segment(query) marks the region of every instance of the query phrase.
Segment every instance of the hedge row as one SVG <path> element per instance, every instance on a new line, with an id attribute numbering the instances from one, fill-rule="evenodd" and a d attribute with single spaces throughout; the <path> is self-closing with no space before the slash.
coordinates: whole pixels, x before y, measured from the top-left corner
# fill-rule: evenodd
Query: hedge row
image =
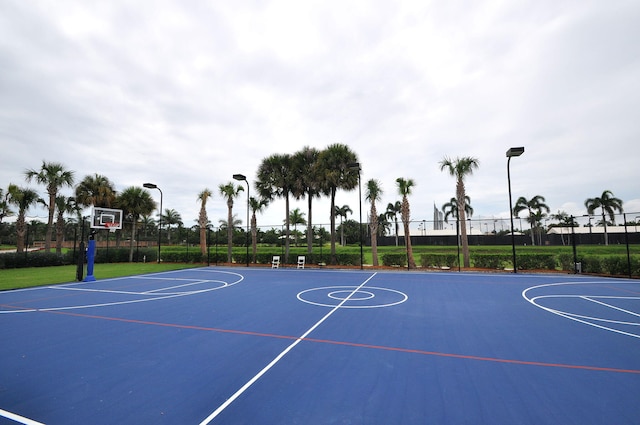
<path id="1" fill-rule="evenodd" d="M 5 253 L 0 256 L 0 269 L 10 268 L 39 267 L 75 264 L 74 253 L 70 251 L 61 255 L 49 252 Z M 562 270 L 570 272 L 574 271 L 574 259 L 572 254 L 517 254 L 518 270 Z M 582 272 L 587 273 L 611 275 L 629 275 L 629 265 L 626 255 L 611 255 L 603 256 L 587 255 L 578 257 Z M 190 252 L 178 251 L 162 252 L 162 261 L 181 263 L 224 263 L 228 260 L 226 251 L 211 252 L 204 255 L 195 250 Z M 507 254 L 486 254 L 476 253 L 471 256 L 472 267 L 490 269 L 512 268 L 512 256 Z M 431 253 L 420 255 L 420 265 L 424 268 L 453 268 L 458 266 L 458 256 L 454 254 L 444 254 Z M 95 259 L 95 263 L 116 262 L 129 262 L 129 248 L 98 249 Z M 406 253 L 385 253 L 382 257 L 383 266 L 405 267 L 407 263 Z M 157 250 L 152 248 L 134 249 L 133 262 L 157 262 Z M 360 254 L 336 254 L 337 264 L 360 266 Z M 331 264 L 330 254 L 314 254 L 311 256 L 305 255 L 307 264 Z M 281 256 L 281 264 L 285 263 L 283 254 L 279 252 L 261 253 L 257 255 L 256 262 L 260 264 L 270 264 L 274 255 Z M 640 256 L 631 256 L 631 275 L 640 277 Z M 237 264 L 247 263 L 246 253 L 233 253 L 233 261 Z M 297 264 L 298 254 L 289 254 L 289 264 Z M 252 253 L 249 262 L 253 262 Z"/>
<path id="2" fill-rule="evenodd" d="M 382 255 L 382 264 L 385 266 L 394 267 L 405 267 L 407 263 L 407 257 L 405 253 L 387 253 Z"/>
<path id="3" fill-rule="evenodd" d="M 452 268 L 458 266 L 458 258 L 457 254 L 433 254 L 422 254 L 420 257 L 420 263 L 423 268 L 441 268 L 445 267 Z"/>
<path id="4" fill-rule="evenodd" d="M 629 262 L 632 276 L 640 276 L 640 258 L 637 256 L 630 256 L 630 263 L 626 256 L 620 255 L 596 256 L 579 256 L 578 261 L 580 264 L 582 272 L 587 273 L 614 275 L 629 275 Z M 573 255 L 564 254 L 559 256 L 562 270 L 573 270 Z"/>
<path id="5" fill-rule="evenodd" d="M 57 266 L 73 264 L 73 253 L 68 253 L 60 255 L 55 253 L 45 252 L 30 252 L 28 253 L 4 253 L 0 255 L 0 269 L 34 267 L 40 267 Z"/>

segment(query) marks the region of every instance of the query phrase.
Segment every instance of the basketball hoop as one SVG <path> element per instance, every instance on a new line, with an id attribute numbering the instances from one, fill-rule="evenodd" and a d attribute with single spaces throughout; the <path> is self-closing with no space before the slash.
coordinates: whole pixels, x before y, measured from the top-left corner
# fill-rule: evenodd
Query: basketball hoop
<path id="1" fill-rule="evenodd" d="M 119 223 L 115 222 L 105 222 L 104 225 L 106 229 L 108 229 L 110 233 L 115 233 L 115 232 L 119 227 Z"/>

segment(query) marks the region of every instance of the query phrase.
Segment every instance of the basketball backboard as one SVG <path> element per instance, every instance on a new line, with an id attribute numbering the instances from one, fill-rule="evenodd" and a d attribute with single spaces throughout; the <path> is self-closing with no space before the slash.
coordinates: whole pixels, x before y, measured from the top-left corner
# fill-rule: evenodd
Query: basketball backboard
<path id="1" fill-rule="evenodd" d="M 123 211 L 118 209 L 105 208 L 99 207 L 93 207 L 91 215 L 91 223 L 90 227 L 96 229 L 110 229 L 108 230 L 122 229 L 123 215 Z"/>

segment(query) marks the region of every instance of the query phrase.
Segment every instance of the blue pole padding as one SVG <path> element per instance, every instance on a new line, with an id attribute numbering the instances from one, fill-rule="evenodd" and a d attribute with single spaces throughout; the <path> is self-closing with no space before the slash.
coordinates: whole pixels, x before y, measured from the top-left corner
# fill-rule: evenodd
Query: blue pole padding
<path id="1" fill-rule="evenodd" d="M 88 242 L 87 255 L 87 275 L 83 281 L 88 282 L 97 281 L 93 274 L 94 270 L 95 252 L 96 250 L 95 239 L 91 238 Z"/>

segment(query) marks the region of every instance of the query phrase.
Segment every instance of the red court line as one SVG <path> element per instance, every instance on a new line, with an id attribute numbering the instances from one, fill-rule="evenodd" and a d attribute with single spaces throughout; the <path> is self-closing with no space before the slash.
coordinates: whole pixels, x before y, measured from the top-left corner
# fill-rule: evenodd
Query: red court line
<path id="1" fill-rule="evenodd" d="M 640 374 L 640 370 L 634 369 L 624 369 L 583 365 L 577 365 L 506 359 L 430 351 L 397 347 L 375 345 L 350 342 L 319 339 L 313 338 L 302 338 L 303 341 L 381 350 L 441 357 L 521 365 L 546 367 L 570 369 L 635 374 Z M 291 340 L 297 340 L 299 337 L 248 331 L 237 330 L 190 325 L 185 325 L 112 317 L 57 311 L 45 311 L 45 313 L 96 319 L 127 323 L 139 324 L 172 328 L 198 330 L 213 332 L 237 334 Z"/>

